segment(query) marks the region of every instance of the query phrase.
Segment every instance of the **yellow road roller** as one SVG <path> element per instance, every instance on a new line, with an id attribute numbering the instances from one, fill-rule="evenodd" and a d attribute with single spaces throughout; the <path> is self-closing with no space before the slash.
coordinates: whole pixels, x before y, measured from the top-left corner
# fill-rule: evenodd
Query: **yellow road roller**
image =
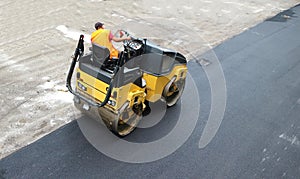
<path id="1" fill-rule="evenodd" d="M 137 126 L 140 120 L 151 111 L 150 104 L 155 103 L 159 100 L 163 100 L 168 107 L 174 106 L 180 98 L 184 90 L 187 71 L 187 62 L 185 57 L 178 52 L 168 49 L 159 46 L 147 39 L 131 37 L 131 40 L 123 41 L 123 49 L 120 53 L 118 58 L 110 58 L 110 51 L 105 47 L 94 44 L 89 48 L 89 52 L 84 53 L 84 35 L 80 35 L 79 39 L 68 74 L 66 85 L 68 89 L 74 96 L 74 105 L 82 112 L 92 117 L 100 122 L 103 121 L 106 126 L 115 134 L 122 137 L 131 133 Z M 73 73 L 76 75 L 76 86 L 71 84 Z"/>

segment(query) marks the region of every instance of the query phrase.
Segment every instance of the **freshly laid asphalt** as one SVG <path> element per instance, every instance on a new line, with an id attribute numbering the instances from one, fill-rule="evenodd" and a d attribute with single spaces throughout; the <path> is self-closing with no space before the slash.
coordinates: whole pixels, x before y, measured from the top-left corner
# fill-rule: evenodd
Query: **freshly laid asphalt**
<path id="1" fill-rule="evenodd" d="M 211 91 L 208 79 L 201 66 L 193 61 L 189 62 L 189 71 L 198 88 L 201 103 L 200 114 L 197 125 L 189 139 L 176 151 L 167 157 L 150 163 L 136 164 L 127 163 L 112 159 L 96 150 L 84 137 L 75 120 L 69 124 L 44 137 L 36 142 L 0 160 L 0 178 L 300 178 L 300 37 L 300 6 L 296 6 L 275 16 L 252 28 L 230 39 L 213 49 L 221 64 L 226 81 L 227 95 L 226 109 L 222 123 L 214 138 L 205 148 L 199 149 L 199 140 L 209 116 L 211 101 Z M 138 129 L 132 134 L 131 139 L 138 135 L 147 135 L 147 140 L 152 137 L 157 137 L 160 133 L 166 135 L 166 130 L 170 130 L 171 122 L 160 122 L 158 127 L 154 127 L 148 130 Z M 168 110 L 171 120 L 176 108 Z"/>

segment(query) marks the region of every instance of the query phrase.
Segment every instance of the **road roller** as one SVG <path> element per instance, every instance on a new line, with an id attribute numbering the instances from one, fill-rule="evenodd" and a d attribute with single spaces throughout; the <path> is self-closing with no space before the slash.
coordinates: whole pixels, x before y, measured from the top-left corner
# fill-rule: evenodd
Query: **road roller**
<path id="1" fill-rule="evenodd" d="M 130 35 L 124 30 L 124 34 L 131 36 L 131 40 L 127 40 L 123 42 L 123 47 L 119 54 L 118 58 L 110 58 L 110 51 L 105 47 L 92 43 L 86 54 L 84 51 L 84 35 L 80 35 L 74 55 L 72 57 L 72 62 L 67 76 L 66 85 L 68 89 L 74 96 L 74 103 L 75 107 L 88 116 L 93 118 L 98 121 L 104 123 L 106 127 L 119 137 L 123 137 L 131 133 L 137 126 L 144 116 L 151 114 L 151 105 L 162 99 L 167 108 L 174 106 L 179 101 L 185 86 L 187 71 L 187 60 L 181 53 L 158 45 L 146 38 L 136 38 Z"/>

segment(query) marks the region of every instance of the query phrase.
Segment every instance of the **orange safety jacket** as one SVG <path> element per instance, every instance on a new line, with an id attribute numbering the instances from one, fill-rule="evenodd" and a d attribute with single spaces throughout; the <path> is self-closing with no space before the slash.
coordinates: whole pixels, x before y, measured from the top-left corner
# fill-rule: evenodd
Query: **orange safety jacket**
<path id="1" fill-rule="evenodd" d="M 109 40 L 110 30 L 104 29 L 99 29 L 95 31 L 91 34 L 91 42 L 108 48 L 110 52 L 110 58 L 116 57 L 117 59 L 118 57 L 118 53 L 119 53 L 117 49 L 116 50 L 112 43 L 110 39 Z"/>

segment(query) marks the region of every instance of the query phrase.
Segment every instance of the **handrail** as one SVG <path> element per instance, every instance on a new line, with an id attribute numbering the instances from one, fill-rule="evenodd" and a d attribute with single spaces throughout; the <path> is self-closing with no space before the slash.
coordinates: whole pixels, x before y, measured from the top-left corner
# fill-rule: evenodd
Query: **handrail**
<path id="1" fill-rule="evenodd" d="M 92 100 L 76 92 L 72 89 L 71 82 L 72 77 L 76 64 L 76 63 L 81 56 L 83 55 L 84 49 L 84 35 L 80 35 L 79 41 L 78 42 L 77 47 L 75 50 L 71 65 L 68 74 L 66 84 L 66 86 L 71 93 L 75 96 L 86 102 L 90 105 L 96 107 L 102 107 L 108 102 L 111 95 L 114 79 L 115 74 L 116 74 L 119 69 L 119 66 L 116 66 L 116 67 L 113 74 L 114 74 L 112 78 L 105 98 L 103 102 L 99 103 Z"/>

